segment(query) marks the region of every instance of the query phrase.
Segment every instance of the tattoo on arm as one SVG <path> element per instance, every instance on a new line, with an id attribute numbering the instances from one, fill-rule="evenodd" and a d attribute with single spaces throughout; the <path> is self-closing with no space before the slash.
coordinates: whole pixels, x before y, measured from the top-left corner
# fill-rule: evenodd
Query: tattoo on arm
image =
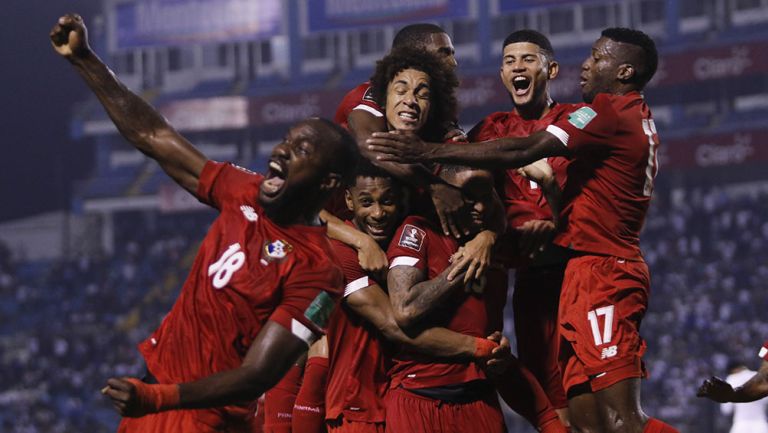
<path id="1" fill-rule="evenodd" d="M 411 328 L 442 303 L 455 288 L 461 285 L 463 278 L 456 277 L 453 281 L 448 281 L 447 277 L 450 267 L 433 279 L 425 281 L 425 272 L 411 266 L 397 266 L 389 270 L 388 279 L 388 285 L 391 302 L 396 319 L 401 328 Z"/>

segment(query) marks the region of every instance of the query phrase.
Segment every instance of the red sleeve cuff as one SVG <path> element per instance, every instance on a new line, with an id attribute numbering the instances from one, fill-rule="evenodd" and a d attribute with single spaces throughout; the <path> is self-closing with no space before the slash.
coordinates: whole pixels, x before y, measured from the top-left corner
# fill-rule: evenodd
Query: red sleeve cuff
<path id="1" fill-rule="evenodd" d="M 768 362 L 768 339 L 763 345 L 759 351 L 758 356 L 765 361 Z"/>
<path id="2" fill-rule="evenodd" d="M 329 318 L 336 304 L 335 299 L 325 291 L 318 291 L 318 293 L 306 309 L 303 311 L 295 306 L 288 304 L 281 304 L 272 314 L 269 319 L 287 329 L 295 336 L 306 342 L 308 346 L 325 333 L 325 329 Z"/>

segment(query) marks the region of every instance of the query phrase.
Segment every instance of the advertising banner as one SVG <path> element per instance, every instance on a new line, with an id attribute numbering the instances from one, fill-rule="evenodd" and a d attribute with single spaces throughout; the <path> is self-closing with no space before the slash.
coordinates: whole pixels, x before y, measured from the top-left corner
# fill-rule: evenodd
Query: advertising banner
<path id="1" fill-rule="evenodd" d="M 128 48 L 144 46 L 161 46 L 203 42 L 220 42 L 242 40 L 251 40 L 273 36 L 281 32 L 284 2 L 279 0 L 137 0 L 132 2 L 118 3 L 115 7 L 117 48 Z"/>
<path id="2" fill-rule="evenodd" d="M 449 18 L 459 18 L 469 16 L 468 0 L 394 0 L 390 1 L 372 0 L 307 0 L 309 31 L 324 31 L 387 24 L 397 24 L 408 22 Z"/>

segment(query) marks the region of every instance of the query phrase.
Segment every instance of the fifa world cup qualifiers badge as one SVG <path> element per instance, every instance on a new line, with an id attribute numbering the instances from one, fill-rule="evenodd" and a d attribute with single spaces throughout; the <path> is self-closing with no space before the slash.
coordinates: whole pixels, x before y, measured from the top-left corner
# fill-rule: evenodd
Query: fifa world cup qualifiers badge
<path id="1" fill-rule="evenodd" d="M 426 232 L 419 228 L 409 224 L 406 224 L 401 234 L 398 244 L 403 247 L 411 249 L 416 251 L 420 251 L 423 243 L 426 236 Z"/>

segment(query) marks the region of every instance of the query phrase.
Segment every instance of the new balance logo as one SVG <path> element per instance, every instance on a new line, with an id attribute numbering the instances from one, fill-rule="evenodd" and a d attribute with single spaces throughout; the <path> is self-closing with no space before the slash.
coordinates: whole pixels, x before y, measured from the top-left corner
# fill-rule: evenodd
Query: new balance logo
<path id="1" fill-rule="evenodd" d="M 245 217 L 248 221 L 255 222 L 258 220 L 258 215 L 253 207 L 245 205 L 241 205 L 240 209 L 243 213 Z"/>
<path id="2" fill-rule="evenodd" d="M 616 356 L 618 352 L 617 347 L 616 345 L 605 348 L 603 348 L 601 354 L 601 359 L 605 359 L 610 358 Z"/>

